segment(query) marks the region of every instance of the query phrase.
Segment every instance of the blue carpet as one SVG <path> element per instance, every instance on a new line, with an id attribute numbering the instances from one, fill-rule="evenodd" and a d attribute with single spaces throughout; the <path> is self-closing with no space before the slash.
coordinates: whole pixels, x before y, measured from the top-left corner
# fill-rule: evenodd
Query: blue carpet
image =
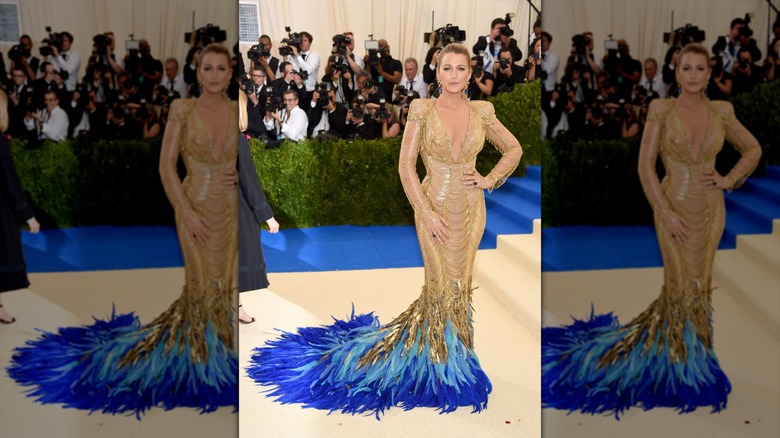
<path id="1" fill-rule="evenodd" d="M 261 236 L 269 272 L 293 272 L 415 267 L 422 267 L 422 259 L 414 226 L 351 226 L 347 225 L 299 229 L 284 229 L 273 235 L 263 230 Z M 74 228 L 45 230 L 35 235 L 23 231 L 22 239 L 29 272 L 51 272 L 180 267 L 184 265 L 174 226 L 123 227 L 115 226 L 91 226 Z M 502 188 L 486 195 L 487 217 L 486 231 L 479 248 L 487 249 L 496 247 L 496 236 L 500 234 L 520 234 L 532 232 L 532 220 L 541 216 L 541 170 L 539 166 L 528 166 L 525 178 L 509 178 Z"/>
<path id="2" fill-rule="evenodd" d="M 657 267 L 662 266 L 660 250 L 658 246 L 654 226 L 615 226 L 607 227 L 585 226 L 566 226 L 562 227 L 544 228 L 542 236 L 542 270 L 546 272 L 581 270 Z M 773 219 L 780 218 L 780 166 L 769 166 L 763 178 L 750 178 L 740 189 L 725 194 L 726 214 L 726 225 L 723 236 L 719 245 L 719 249 L 732 249 L 736 247 L 736 236 L 740 234 L 771 234 Z"/>

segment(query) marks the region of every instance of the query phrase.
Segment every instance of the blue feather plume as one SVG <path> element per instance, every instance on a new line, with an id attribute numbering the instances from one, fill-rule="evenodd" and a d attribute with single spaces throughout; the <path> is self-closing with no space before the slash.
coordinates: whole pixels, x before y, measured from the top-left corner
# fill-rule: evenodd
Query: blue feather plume
<path id="1" fill-rule="evenodd" d="M 647 410 L 659 407 L 670 407 L 678 410 L 680 414 L 691 412 L 701 406 L 710 406 L 713 413 L 725 408 L 732 385 L 720 367 L 715 353 L 701 342 L 692 323 L 686 322 L 684 332 L 687 355 L 684 362 L 676 362 L 671 359 L 669 345 L 659 344 L 660 334 L 645 332 L 630 352 L 613 364 L 599 366 L 599 361 L 626 333 L 612 313 L 595 315 L 592 308 L 589 320 L 576 320 L 568 326 L 542 328 L 542 407 L 596 414 L 614 414 L 617 419 L 628 407 L 637 406 Z M 655 339 L 650 348 L 645 349 L 645 342 L 650 335 Z"/>
<path id="2" fill-rule="evenodd" d="M 122 357 L 146 336 L 149 329 L 141 325 L 134 313 L 118 315 L 113 310 L 111 318 L 105 321 L 94 318 L 94 324 L 77 327 L 62 327 L 55 333 L 43 331 L 40 337 L 16 348 L 7 372 L 20 386 L 29 387 L 26 394 L 43 404 L 58 403 L 65 407 L 114 414 L 135 414 L 138 419 L 146 410 L 158 406 L 168 410 L 178 407 L 193 407 L 205 414 L 223 406 L 237 406 L 237 378 L 238 362 L 236 352 L 220 340 L 214 324 L 209 320 L 204 334 L 208 349 L 208 360 L 204 363 L 194 363 L 191 358 L 188 340 L 182 345 L 183 333 L 169 333 L 142 359 L 133 364 L 119 366 Z M 173 348 L 165 348 L 166 336 L 175 336 Z"/>
<path id="3" fill-rule="evenodd" d="M 451 322 L 446 323 L 445 336 L 448 352 L 447 361 L 434 364 L 430 358 L 430 347 L 424 335 L 418 334 L 412 347 L 407 350 L 404 345 L 410 334 L 404 334 L 395 347 L 375 363 L 358 367 L 361 357 L 386 335 L 373 313 L 355 315 L 354 308 L 348 321 L 334 318 L 333 325 L 299 328 L 297 333 L 283 332 L 278 339 L 267 341 L 265 346 L 256 348 L 247 369 L 248 375 L 259 384 L 273 387 L 265 392 L 282 404 L 299 403 L 304 407 L 355 414 L 374 414 L 378 420 L 385 410 L 395 406 L 408 410 L 418 407 L 433 407 L 444 413 L 453 412 L 458 406 L 473 406 L 472 412 L 478 412 L 487 407 L 487 398 L 492 389 L 492 385 L 480 365 L 474 350 L 465 347 Z M 420 351 L 420 339 L 424 343 Z"/>

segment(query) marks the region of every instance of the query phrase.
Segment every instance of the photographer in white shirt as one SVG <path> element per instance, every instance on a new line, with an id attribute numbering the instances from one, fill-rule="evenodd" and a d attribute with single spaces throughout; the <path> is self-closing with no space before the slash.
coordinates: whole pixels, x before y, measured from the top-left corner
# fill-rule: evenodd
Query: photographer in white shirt
<path id="1" fill-rule="evenodd" d="M 44 93 L 44 98 L 45 108 L 35 112 L 31 112 L 26 115 L 24 119 L 25 125 L 28 131 L 39 130 L 39 135 L 54 141 L 59 141 L 66 138 L 69 124 L 69 120 L 66 113 L 59 105 L 59 101 L 56 91 L 49 90 Z"/>
<path id="2" fill-rule="evenodd" d="M 288 90 L 282 93 L 282 102 L 285 108 L 272 113 L 267 111 L 264 119 L 264 123 L 267 130 L 275 132 L 279 135 L 280 140 L 286 138 L 295 141 L 303 140 L 306 136 L 308 125 L 308 118 L 306 112 L 298 106 L 298 95 L 296 91 L 292 90 Z"/>

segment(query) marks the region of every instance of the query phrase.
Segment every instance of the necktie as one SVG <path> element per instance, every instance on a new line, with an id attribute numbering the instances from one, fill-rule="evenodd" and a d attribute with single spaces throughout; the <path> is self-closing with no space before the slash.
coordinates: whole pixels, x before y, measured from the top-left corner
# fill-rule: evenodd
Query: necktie
<path id="1" fill-rule="evenodd" d="M 68 54 L 66 53 L 62 53 L 62 56 L 63 60 L 67 61 L 67 58 Z"/>
<path id="2" fill-rule="evenodd" d="M 407 89 L 410 91 L 413 90 L 414 83 L 413 79 L 412 81 L 409 81 Z"/>
<path id="3" fill-rule="evenodd" d="M 306 61 L 307 55 L 308 54 L 302 53 L 301 55 L 304 61 Z"/>

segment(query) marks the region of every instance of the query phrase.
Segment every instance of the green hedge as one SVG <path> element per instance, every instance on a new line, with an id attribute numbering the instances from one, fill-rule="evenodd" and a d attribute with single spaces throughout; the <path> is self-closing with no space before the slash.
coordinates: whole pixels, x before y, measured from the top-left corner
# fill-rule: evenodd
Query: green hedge
<path id="1" fill-rule="evenodd" d="M 29 150 L 21 140 L 11 140 L 14 159 L 22 181 L 42 225 L 48 228 L 106 224 L 127 225 L 173 224 L 173 213 L 162 188 L 158 172 L 160 140 L 138 141 L 90 141 L 78 139 L 57 143 L 46 141 L 38 148 Z M 401 138 L 390 139 L 328 142 L 308 140 L 297 143 L 284 143 L 280 149 L 265 150 L 258 141 L 251 142 L 254 159 L 269 200 L 280 221 L 287 227 L 302 227 L 345 224 L 409 224 L 413 214 L 399 181 L 397 169 Z M 523 160 L 514 175 L 524 175 L 525 164 L 541 164 L 540 113 L 540 80 L 491 99 L 500 121 L 519 138 L 524 150 Z M 501 156 L 487 141 L 476 165 L 485 174 Z M 418 173 L 423 174 L 422 164 L 418 162 Z"/>
<path id="2" fill-rule="evenodd" d="M 545 227 L 568 225 L 621 225 L 652 224 L 652 212 L 642 190 L 637 173 L 637 167 L 640 139 L 585 142 L 563 136 L 543 144 L 543 183 L 542 215 Z M 758 140 L 763 150 L 762 162 L 754 176 L 761 176 L 764 164 L 780 165 L 780 144 L 777 134 L 780 130 L 780 80 L 757 87 L 753 92 L 740 95 L 732 101 L 738 118 Z M 726 145 L 718 158 L 716 165 L 719 171 L 727 172 L 740 156 L 731 146 Z M 657 168 L 659 175 L 663 175 L 663 168 L 659 161 Z"/>

